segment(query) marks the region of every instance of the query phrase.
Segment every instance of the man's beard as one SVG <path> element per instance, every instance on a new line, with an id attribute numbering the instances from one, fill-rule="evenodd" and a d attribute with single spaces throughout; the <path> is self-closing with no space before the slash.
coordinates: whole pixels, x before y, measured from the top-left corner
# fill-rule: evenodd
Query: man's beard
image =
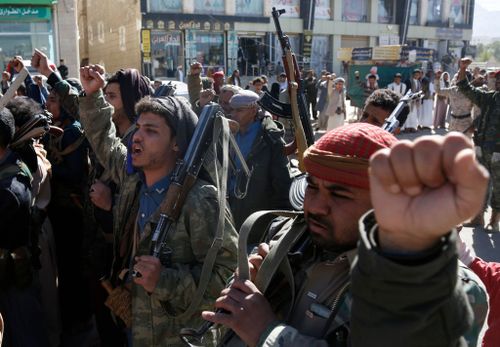
<path id="1" fill-rule="evenodd" d="M 314 244 L 318 247 L 329 252 L 340 253 L 356 248 L 356 242 L 350 244 L 346 244 L 337 242 L 334 238 L 335 232 L 333 225 L 331 225 L 330 221 L 323 217 L 313 214 L 309 212 L 307 215 L 306 221 L 312 220 L 326 228 L 329 232 L 328 234 L 328 238 L 318 235 L 314 233 L 310 233 Z"/>

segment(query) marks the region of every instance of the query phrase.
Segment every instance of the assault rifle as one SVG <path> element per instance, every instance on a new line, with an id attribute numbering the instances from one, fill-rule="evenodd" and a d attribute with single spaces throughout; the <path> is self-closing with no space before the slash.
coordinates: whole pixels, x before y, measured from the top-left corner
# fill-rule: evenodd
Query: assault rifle
<path id="1" fill-rule="evenodd" d="M 290 104 L 286 104 L 282 103 L 266 92 L 259 101 L 261 107 L 270 112 L 284 118 L 292 119 L 293 125 L 295 129 L 295 139 L 293 149 L 298 148 L 299 169 L 304 172 L 303 161 L 303 155 L 306 149 L 314 143 L 314 133 L 309 118 L 309 114 L 305 98 L 303 86 L 298 65 L 295 54 L 292 52 L 289 39 L 283 32 L 280 25 L 279 18 L 281 14 L 285 13 L 284 9 L 277 10 L 273 7 L 272 14 L 277 34 L 283 53 L 282 59 L 288 82 L 288 90 L 290 97 Z"/>
<path id="2" fill-rule="evenodd" d="M 408 114 L 408 105 L 412 102 L 422 99 L 424 95 L 422 91 L 417 92 L 413 93 L 410 89 L 400 100 L 397 106 L 385 121 L 385 122 L 382 128 L 387 131 L 393 133 L 395 132 L 397 128 L 403 126 L 406 121 Z"/>
<path id="3" fill-rule="evenodd" d="M 220 106 L 211 104 L 204 107 L 187 150 L 183 159 L 178 161 L 175 169 L 165 198 L 160 206 L 160 215 L 158 223 L 152 235 L 152 240 L 151 255 L 159 258 L 164 263 L 168 263 L 171 251 L 165 244 L 167 239 L 179 217 L 186 198 L 189 192 L 195 183 L 213 139 L 213 133 L 214 121 L 217 116 L 223 116 L 223 112 Z"/>

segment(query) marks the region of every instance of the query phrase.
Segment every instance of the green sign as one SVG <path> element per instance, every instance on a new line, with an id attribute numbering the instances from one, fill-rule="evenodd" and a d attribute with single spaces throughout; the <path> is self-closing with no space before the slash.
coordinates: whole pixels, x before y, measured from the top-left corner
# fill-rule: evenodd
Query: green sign
<path id="1" fill-rule="evenodd" d="M 9 6 L 0 6 L 0 20 L 19 21 L 23 21 L 30 20 L 28 21 L 45 20 L 51 20 L 51 7 L 45 7 L 25 6 L 21 7 Z"/>
<path id="2" fill-rule="evenodd" d="M 58 0 L 0 0 L 0 5 L 5 5 L 3 4 L 12 5 L 49 5 L 56 4 Z"/>

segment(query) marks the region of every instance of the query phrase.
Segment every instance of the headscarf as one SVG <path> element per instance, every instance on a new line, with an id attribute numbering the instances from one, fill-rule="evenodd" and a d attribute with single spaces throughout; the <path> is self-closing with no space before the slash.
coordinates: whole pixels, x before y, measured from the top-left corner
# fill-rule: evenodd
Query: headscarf
<path id="1" fill-rule="evenodd" d="M 152 94 L 147 79 L 139 73 L 139 70 L 128 68 L 118 70 L 110 80 L 111 83 L 118 82 L 120 86 L 120 92 L 124 110 L 125 113 L 131 122 L 134 122 L 136 118 L 135 107 L 136 103 L 145 96 Z"/>
<path id="2" fill-rule="evenodd" d="M 392 134 L 380 128 L 367 123 L 355 123 L 337 128 L 327 133 L 317 142 L 306 150 L 304 154 L 304 162 L 306 170 L 309 174 L 318 178 L 331 182 L 343 184 L 359 188 L 369 189 L 369 181 L 368 174 L 369 160 L 372 154 L 383 148 L 389 148 L 398 141 Z"/>
<path id="3" fill-rule="evenodd" d="M 176 138 L 176 142 L 179 149 L 179 153 L 182 157 L 186 152 L 197 124 L 198 118 L 191 108 L 188 103 L 181 100 L 173 96 L 167 97 L 151 98 L 152 102 L 156 103 L 158 107 L 167 112 L 169 116 L 164 118 L 166 121 Z M 132 165 L 130 147 L 132 143 L 133 136 L 132 136 L 128 145 L 127 166 L 127 173 L 130 174 L 136 171 L 135 170 Z M 161 113 L 160 116 L 165 117 Z"/>

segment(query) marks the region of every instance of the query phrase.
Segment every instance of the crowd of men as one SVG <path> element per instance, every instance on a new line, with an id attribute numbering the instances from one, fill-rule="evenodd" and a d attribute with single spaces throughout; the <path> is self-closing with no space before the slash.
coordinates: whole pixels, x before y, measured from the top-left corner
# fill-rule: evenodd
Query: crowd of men
<path id="1" fill-rule="evenodd" d="M 454 85 L 436 88 L 438 94 L 453 89 L 448 98 L 453 117 L 465 116 L 451 107 L 452 94 L 458 92 L 481 110 L 472 129 L 476 150 L 467 136 L 457 131 L 444 136 L 422 137 L 413 142 L 401 141 L 381 127 L 397 105 L 403 92 L 399 75 L 388 89 L 378 89 L 376 75 L 369 75 L 366 87 L 370 91 L 358 122 L 344 126 L 346 112 L 344 80 L 326 72 L 318 82 L 310 72 L 304 80 L 312 120 L 318 117 L 319 127 L 329 131 L 302 154 L 306 177 L 301 207 L 293 210 L 289 192 L 298 169 L 292 169 L 285 139 L 289 128 L 259 106 L 260 95 L 266 91 L 285 102 L 289 99 L 286 73 L 269 89 L 264 78 L 253 79 L 251 91 L 243 89 L 237 73 L 226 81 L 223 70 L 203 77 L 201 65 L 194 62 L 186 76 L 190 100 L 172 95 L 160 84 L 155 85 L 135 69 L 121 69 L 109 75 L 99 64 L 81 67 L 78 79 L 64 78 L 43 52 L 35 50 L 30 63 L 47 82 L 36 83 L 27 75 L 24 89 L 0 111 L 0 304 L 4 346 L 73 346 L 75 336 L 87 336 L 96 329 L 97 337 L 84 343 L 89 346 L 185 346 L 178 334 L 208 321 L 216 324 L 206 329 L 202 342 L 205 346 L 475 346 L 490 305 L 484 347 L 498 344 L 497 264 L 483 262 L 461 243 L 455 227 L 483 214 L 490 176 L 492 183 L 491 205 L 498 225 L 500 208 L 496 165 L 500 165 L 498 93 L 476 87 L 467 80 L 468 59 L 463 61 Z M 214 151 L 211 161 L 204 161 L 188 192 L 158 257 L 151 253 L 155 229 L 161 222 L 164 202 L 177 183 L 175 169 L 188 150 L 200 116 L 210 107 L 218 104 L 231 126 L 241 157 L 231 151 L 227 179 L 227 197 L 220 196 L 220 181 L 213 176 L 220 153 Z M 428 123 L 428 109 L 423 104 L 411 107 L 404 129 L 412 129 L 414 118 Z M 15 57 L 10 64 L 18 75 L 24 70 L 22 57 Z M 409 88 L 431 88 L 415 75 Z M 248 180 L 242 177 L 243 165 L 251 168 Z M 249 243 L 241 245 L 243 234 L 250 234 Z M 464 264 L 457 262 L 457 247 Z"/>

